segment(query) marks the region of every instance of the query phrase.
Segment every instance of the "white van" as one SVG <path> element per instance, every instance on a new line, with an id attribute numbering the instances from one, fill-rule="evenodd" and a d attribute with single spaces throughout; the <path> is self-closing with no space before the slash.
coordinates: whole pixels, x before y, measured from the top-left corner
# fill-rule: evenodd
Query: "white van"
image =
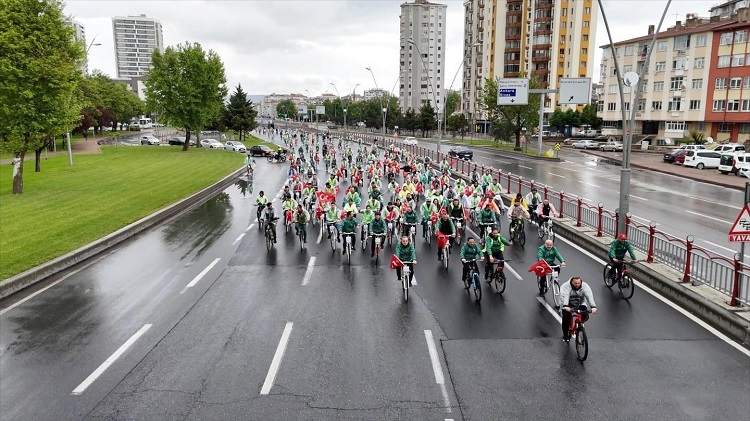
<path id="1" fill-rule="evenodd" d="M 705 146 L 701 145 L 683 145 L 678 148 L 678 149 L 683 150 L 683 149 L 690 150 L 704 150 L 705 148 Z"/>
<path id="2" fill-rule="evenodd" d="M 731 143 L 733 144 L 728 144 L 720 145 L 713 149 L 713 151 L 718 152 L 724 154 L 724 153 L 743 152 L 745 151 L 745 146 L 742 144 Z"/>
<path id="3" fill-rule="evenodd" d="M 721 160 L 721 154 L 717 152 L 702 150 L 689 150 L 686 152 L 683 167 L 694 167 L 698 169 L 711 168 L 718 168 Z"/>

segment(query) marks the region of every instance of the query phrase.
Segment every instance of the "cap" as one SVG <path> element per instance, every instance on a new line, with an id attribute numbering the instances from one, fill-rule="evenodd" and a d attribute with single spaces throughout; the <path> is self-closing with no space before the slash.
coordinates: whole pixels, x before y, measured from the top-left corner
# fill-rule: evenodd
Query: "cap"
<path id="1" fill-rule="evenodd" d="M 619 234 L 618 239 L 621 240 L 627 240 L 627 235 L 623 233 L 621 234 Z"/>

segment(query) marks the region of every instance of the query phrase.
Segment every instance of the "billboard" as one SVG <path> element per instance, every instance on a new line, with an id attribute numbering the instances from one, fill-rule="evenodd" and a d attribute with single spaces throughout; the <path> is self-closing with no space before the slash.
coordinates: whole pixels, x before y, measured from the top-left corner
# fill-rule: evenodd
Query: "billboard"
<path id="1" fill-rule="evenodd" d="M 303 114 L 301 115 L 307 114 L 308 110 L 307 111 L 307 106 L 298 106 L 297 110 L 298 114 Z"/>
<path id="2" fill-rule="evenodd" d="M 317 115 L 320 115 L 325 114 L 325 106 L 316 106 L 316 107 L 315 111 Z"/>

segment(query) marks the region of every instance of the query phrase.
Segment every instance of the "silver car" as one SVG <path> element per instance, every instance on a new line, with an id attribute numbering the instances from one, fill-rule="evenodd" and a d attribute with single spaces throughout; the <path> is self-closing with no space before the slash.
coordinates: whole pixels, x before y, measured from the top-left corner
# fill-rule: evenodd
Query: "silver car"
<path id="1" fill-rule="evenodd" d="M 204 147 L 212 149 L 223 149 L 224 145 L 220 142 L 214 139 L 202 139 L 200 143 Z"/>
<path id="2" fill-rule="evenodd" d="M 242 153 L 245 153 L 247 149 L 244 144 L 238 141 L 226 141 L 224 147 L 225 150 L 234 151 Z"/>
<path id="3" fill-rule="evenodd" d="M 140 137 L 140 144 L 143 145 L 159 145 L 161 141 L 157 138 L 153 136 L 149 135 L 145 135 Z"/>

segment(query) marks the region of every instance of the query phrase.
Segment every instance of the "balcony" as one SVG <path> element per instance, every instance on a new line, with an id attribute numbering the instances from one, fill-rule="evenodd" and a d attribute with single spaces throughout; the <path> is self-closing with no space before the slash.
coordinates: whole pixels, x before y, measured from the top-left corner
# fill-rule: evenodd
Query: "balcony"
<path id="1" fill-rule="evenodd" d="M 545 77 L 550 73 L 549 69 L 545 69 L 541 70 L 532 70 L 531 72 L 532 76 L 540 76 Z"/>
<path id="2" fill-rule="evenodd" d="M 552 1 L 550 0 L 537 0 L 537 1 L 534 7 L 536 10 L 543 9 L 552 9 L 554 5 Z"/>
<path id="3" fill-rule="evenodd" d="M 520 47 L 517 47 L 513 48 L 506 48 L 505 47 L 504 52 L 509 53 L 516 52 L 520 52 Z"/>
<path id="4" fill-rule="evenodd" d="M 505 40 L 511 41 L 512 40 L 521 40 L 522 37 L 520 33 L 518 34 L 507 34 L 506 32 Z"/>
<path id="5" fill-rule="evenodd" d="M 503 76 L 505 77 L 503 78 L 514 78 L 519 77 L 520 73 L 518 72 L 505 72 Z"/>
<path id="6" fill-rule="evenodd" d="M 534 35 L 550 35 L 552 34 L 552 30 L 550 29 L 542 29 L 544 30 L 540 30 L 534 31 Z"/>
<path id="7" fill-rule="evenodd" d="M 535 56 L 532 58 L 532 62 L 536 63 L 543 62 L 547 62 L 551 59 L 550 58 L 549 56 Z"/>
<path id="8" fill-rule="evenodd" d="M 555 17 L 548 16 L 550 17 L 541 17 L 535 18 L 535 22 L 540 23 L 553 22 L 554 18 Z"/>

